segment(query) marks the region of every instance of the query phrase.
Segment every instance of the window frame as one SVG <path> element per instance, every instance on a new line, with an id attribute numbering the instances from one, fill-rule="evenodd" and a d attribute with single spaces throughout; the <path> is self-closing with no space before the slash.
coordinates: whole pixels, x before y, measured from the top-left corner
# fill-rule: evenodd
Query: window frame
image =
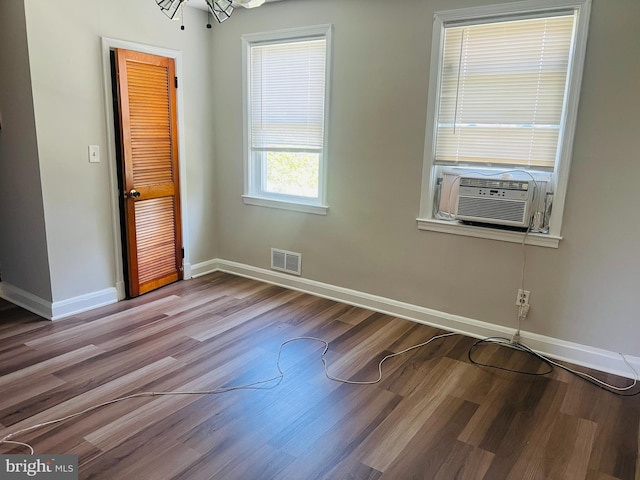
<path id="1" fill-rule="evenodd" d="M 329 131 L 329 118 L 332 36 L 332 24 L 319 25 L 248 34 L 242 35 L 242 51 L 243 61 L 242 78 L 243 86 L 244 192 L 242 196 L 244 204 L 283 209 L 315 214 L 326 215 L 329 209 L 326 199 L 327 155 Z M 318 197 L 308 197 L 270 192 L 265 192 L 261 184 L 263 179 L 264 161 L 260 161 L 257 157 L 266 158 L 267 152 L 254 152 L 252 148 L 251 111 L 251 46 L 258 44 L 274 44 L 308 40 L 322 38 L 326 41 L 325 62 L 324 123 L 322 150 L 319 154 L 318 189 Z"/>
<path id="2" fill-rule="evenodd" d="M 517 2 L 436 12 L 434 16 L 428 94 L 428 104 L 421 190 L 420 211 L 417 221 L 419 230 L 424 230 L 520 243 L 524 241 L 528 244 L 555 248 L 559 246 L 566 193 L 572 154 L 588 32 L 591 0 L 526 0 Z M 551 16 L 569 10 L 576 11 L 575 37 L 568 70 L 568 86 L 559 149 L 553 174 L 554 178 L 554 201 L 548 234 L 515 232 L 485 227 L 464 225 L 457 222 L 437 219 L 433 216 L 434 194 L 436 183 L 436 171 L 439 167 L 434 164 L 440 87 L 445 29 L 448 23 L 472 22 L 478 23 L 486 19 L 487 23 L 500 19 L 525 15 L 543 15 L 547 13 Z M 497 172 L 511 169 L 497 167 Z M 460 170 L 473 170 L 469 167 L 460 167 Z"/>

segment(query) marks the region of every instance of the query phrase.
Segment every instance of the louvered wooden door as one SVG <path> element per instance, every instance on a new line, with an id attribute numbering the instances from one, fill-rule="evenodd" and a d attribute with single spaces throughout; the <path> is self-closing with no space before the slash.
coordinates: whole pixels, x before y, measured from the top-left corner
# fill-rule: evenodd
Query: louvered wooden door
<path id="1" fill-rule="evenodd" d="M 178 151 L 175 80 L 175 69 L 173 59 L 120 49 L 115 51 L 120 120 L 122 177 L 126 239 L 125 246 L 127 263 L 129 296 L 134 297 L 182 278 L 182 248 L 178 167 Z"/>

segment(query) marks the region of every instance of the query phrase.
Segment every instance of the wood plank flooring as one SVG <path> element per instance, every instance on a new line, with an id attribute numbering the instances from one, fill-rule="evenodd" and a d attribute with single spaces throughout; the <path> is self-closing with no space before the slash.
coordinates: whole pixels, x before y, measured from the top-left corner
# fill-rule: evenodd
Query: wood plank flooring
<path id="1" fill-rule="evenodd" d="M 319 360 L 324 345 L 307 339 L 286 345 L 281 358 L 285 378 L 274 388 L 243 390 L 214 395 L 159 396 L 126 400 L 60 424 L 49 426 L 14 438 L 31 444 L 38 453 L 79 454 L 80 479 L 395 479 L 540 479 L 639 480 L 640 396 L 619 398 L 560 370 L 545 376 L 530 376 L 476 366 L 467 361 L 467 351 L 476 340 L 456 334 L 385 362 L 382 382 L 364 387 L 328 381 Z M 227 274 L 215 273 L 198 279 L 180 282 L 143 296 L 60 321 L 48 322 L 0 299 L 0 438 L 21 428 L 69 414 L 110 399 L 143 391 L 204 390 L 250 383 L 275 376 L 279 344 L 293 337 L 314 336 L 331 342 L 327 357 L 333 375 L 365 381 L 378 377 L 377 363 L 387 354 L 397 352 L 444 332 L 427 326 Z M 537 359 L 504 347 L 489 345 L 475 350 L 478 359 L 511 368 L 542 372 L 545 367 Z M 591 371 L 606 381 L 624 383 L 623 379 Z M 6 445 L 0 447 L 0 453 L 27 453 Z"/>

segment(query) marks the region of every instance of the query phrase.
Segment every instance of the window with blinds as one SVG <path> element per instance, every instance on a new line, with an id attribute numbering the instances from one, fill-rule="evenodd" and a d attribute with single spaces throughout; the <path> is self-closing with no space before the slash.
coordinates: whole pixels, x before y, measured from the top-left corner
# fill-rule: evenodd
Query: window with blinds
<path id="1" fill-rule="evenodd" d="M 438 12 L 434 14 L 420 211 L 417 221 L 419 229 L 556 247 L 561 237 L 561 228 L 572 154 L 592 0 L 521 0 Z M 530 225 L 531 232 L 522 239 L 522 233 L 501 233 L 472 224 L 462 224 L 456 219 L 459 181 L 463 177 L 502 179 L 517 178 L 530 183 L 535 191 L 524 223 Z M 483 191 L 477 195 L 497 195 L 501 192 Z M 448 189 L 443 201 L 442 190 L 446 184 Z"/>
<path id="2" fill-rule="evenodd" d="M 278 201 L 315 205 L 324 204 L 324 167 L 327 84 L 329 30 L 326 26 L 244 36 L 245 54 L 247 104 L 248 162 L 247 196 Z"/>
<path id="3" fill-rule="evenodd" d="M 251 131 L 252 149 L 259 151 L 283 151 L 299 150 L 321 154 L 323 145 L 324 123 L 325 63 L 326 41 L 323 37 L 315 39 L 280 43 L 260 44 L 251 46 Z"/>
<path id="4" fill-rule="evenodd" d="M 454 165 L 504 165 L 514 167 L 531 167 L 552 170 L 555 165 L 562 123 L 575 19 L 573 12 L 540 18 L 529 18 L 463 25 L 450 24 L 445 26 L 436 139 L 435 163 Z"/>

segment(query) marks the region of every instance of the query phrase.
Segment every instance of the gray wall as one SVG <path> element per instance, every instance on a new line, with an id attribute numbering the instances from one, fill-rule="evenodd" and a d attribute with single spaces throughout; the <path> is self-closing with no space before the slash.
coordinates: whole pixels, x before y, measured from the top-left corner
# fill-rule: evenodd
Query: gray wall
<path id="1" fill-rule="evenodd" d="M 480 0 L 369 0 L 300 0 L 267 4 L 251 11 L 240 11 L 214 32 L 212 59 L 213 84 L 227 86 L 226 94 L 213 97 L 214 131 L 226 141 L 216 143 L 219 257 L 268 269 L 270 246 L 303 253 L 303 277 L 501 325 L 515 327 L 515 298 L 519 283 L 522 260 L 521 245 L 417 230 L 415 219 L 418 215 L 426 113 L 432 19 L 435 11 L 492 3 Z M 596 347 L 639 355 L 640 272 L 638 206 L 634 185 L 640 171 L 637 143 L 640 127 L 640 69 L 637 24 L 640 19 L 640 3 L 636 0 L 594 0 L 575 144 L 560 248 L 527 247 L 526 288 L 531 291 L 531 311 L 524 330 Z M 240 34 L 322 23 L 334 24 L 333 72 L 328 159 L 328 216 L 321 216 L 243 205 L 241 53 Z"/>
<path id="2" fill-rule="evenodd" d="M 107 132 L 100 45 L 103 36 L 180 50 L 184 56 L 184 96 L 186 161 L 189 248 L 192 264 L 220 258 L 268 269 L 270 246 L 303 253 L 303 277 L 505 326 L 515 327 L 515 294 L 519 284 L 522 253 L 518 244 L 419 231 L 415 223 L 419 207 L 433 11 L 498 2 L 475 0 L 296 0 L 267 4 L 255 10 L 238 9 L 230 20 L 207 31 L 205 13 L 187 8 L 187 31 L 166 19 L 151 0 L 26 0 L 26 30 L 31 60 L 28 64 L 21 0 L 0 1 L 0 98 L 4 127 L 0 134 L 0 263 L 4 280 L 48 300 L 60 301 L 114 286 L 117 277 L 109 182 L 111 164 L 106 157 Z M 637 205 L 634 179 L 640 172 L 636 143 L 640 130 L 640 65 L 636 24 L 640 21 L 640 3 L 636 0 L 594 0 L 582 93 L 560 248 L 527 247 L 526 289 L 531 290 L 532 311 L 523 329 L 561 339 L 640 356 L 638 316 L 640 309 Z M 243 205 L 241 197 L 243 183 L 240 34 L 323 23 L 334 23 L 333 76 L 328 157 L 328 216 L 321 216 Z M 88 164 L 87 144 L 102 146 L 103 163 Z M 34 109 L 30 102 L 29 69 L 31 73 Z"/>
<path id="3" fill-rule="evenodd" d="M 2 125 L 0 132 L 0 265 L 3 280 L 10 280 L 12 285 L 46 300 L 51 300 L 51 291 L 39 163 L 32 97 L 24 6 L 21 0 L 3 0 L 0 4 L 0 114 Z"/>
<path id="4" fill-rule="evenodd" d="M 117 277 L 110 188 L 110 174 L 115 168 L 114 159 L 108 159 L 107 126 L 102 61 L 101 36 L 182 51 L 183 57 L 183 77 L 181 81 L 184 103 L 185 138 L 178 139 L 184 144 L 187 188 L 182 197 L 188 208 L 188 247 L 191 262 L 201 262 L 216 257 L 213 181 L 212 136 L 210 101 L 212 87 L 209 74 L 211 30 L 205 29 L 206 13 L 193 9 L 185 9 L 185 31 L 180 30 L 180 24 L 165 17 L 153 1 L 107 0 L 26 0 L 25 4 L 34 101 L 52 283 L 53 301 L 60 301 L 114 286 Z M 89 144 L 101 145 L 102 163 L 89 164 L 87 150 Z"/>

